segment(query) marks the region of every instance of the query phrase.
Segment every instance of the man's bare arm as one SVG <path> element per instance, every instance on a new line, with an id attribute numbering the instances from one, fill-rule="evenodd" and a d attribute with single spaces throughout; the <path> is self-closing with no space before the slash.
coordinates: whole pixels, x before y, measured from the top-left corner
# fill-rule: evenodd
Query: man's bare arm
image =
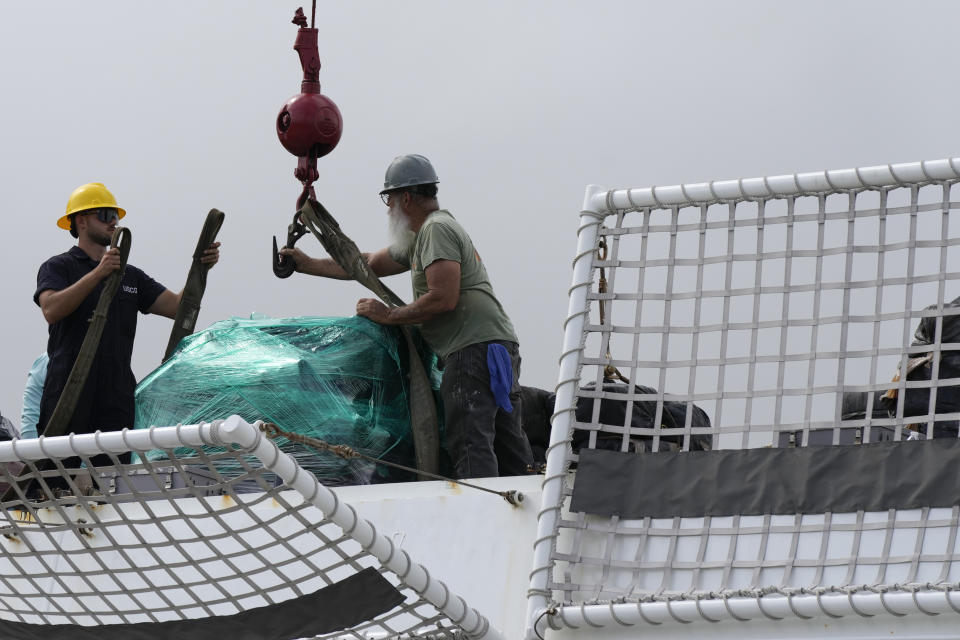
<path id="1" fill-rule="evenodd" d="M 175 318 L 182 296 L 182 291 L 175 294 L 171 291 L 165 289 L 148 309 L 147 312 L 151 314 L 161 315 L 172 319 Z"/>
<path id="2" fill-rule="evenodd" d="M 296 271 L 310 275 L 344 280 L 352 278 L 331 258 L 312 258 L 298 248 L 282 248 L 279 253 L 294 260 Z M 362 254 L 376 276 L 381 277 L 398 274 L 409 269 L 398 263 L 391 258 L 388 250 L 384 248 L 372 253 L 366 253 Z"/>
<path id="3" fill-rule="evenodd" d="M 459 300 L 461 267 L 458 262 L 449 260 L 437 260 L 425 269 L 428 291 L 411 304 L 399 307 L 389 308 L 378 300 L 372 299 L 361 299 L 357 305 L 357 314 L 368 318 L 380 324 L 393 325 L 421 324 L 443 313 L 451 311 L 455 308 Z"/>
<path id="4" fill-rule="evenodd" d="M 183 290 L 175 294 L 171 291 L 165 289 L 148 309 L 146 313 L 161 315 L 173 319 L 175 319 L 182 298 Z M 211 268 L 218 263 L 220 242 L 214 242 L 206 249 L 200 259 L 200 263 L 208 265 Z"/>

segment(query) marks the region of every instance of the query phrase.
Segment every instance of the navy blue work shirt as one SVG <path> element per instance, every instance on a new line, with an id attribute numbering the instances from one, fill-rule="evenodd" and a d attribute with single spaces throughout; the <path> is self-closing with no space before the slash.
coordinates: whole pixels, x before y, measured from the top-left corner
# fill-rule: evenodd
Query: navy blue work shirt
<path id="1" fill-rule="evenodd" d="M 128 264 L 118 289 L 107 313 L 107 319 L 98 349 L 82 393 L 69 425 L 68 432 L 87 433 L 133 427 L 135 414 L 134 396 L 136 380 L 131 368 L 131 362 L 138 312 L 146 313 L 165 288 L 138 268 Z M 49 325 L 48 352 L 50 359 L 42 396 L 38 424 L 38 434 L 42 434 L 61 395 L 78 354 L 106 279 L 98 284 L 73 313 L 56 323 Z M 75 245 L 67 252 L 48 259 L 39 268 L 34 302 L 39 305 L 39 295 L 46 290 L 60 291 L 77 282 L 100 264 Z"/>

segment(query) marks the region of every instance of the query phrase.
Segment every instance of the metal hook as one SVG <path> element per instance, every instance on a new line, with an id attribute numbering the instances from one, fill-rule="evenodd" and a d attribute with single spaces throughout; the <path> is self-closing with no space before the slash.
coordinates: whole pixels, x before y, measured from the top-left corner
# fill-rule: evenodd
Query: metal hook
<path id="1" fill-rule="evenodd" d="M 272 250 L 272 264 L 274 274 L 279 278 L 286 278 L 292 275 L 295 270 L 295 264 L 293 259 L 279 254 L 276 236 L 274 236 Z M 299 218 L 300 216 L 299 211 L 294 214 L 292 222 L 288 226 L 286 243 L 283 248 L 293 248 L 298 239 L 303 236 L 308 231 Z"/>

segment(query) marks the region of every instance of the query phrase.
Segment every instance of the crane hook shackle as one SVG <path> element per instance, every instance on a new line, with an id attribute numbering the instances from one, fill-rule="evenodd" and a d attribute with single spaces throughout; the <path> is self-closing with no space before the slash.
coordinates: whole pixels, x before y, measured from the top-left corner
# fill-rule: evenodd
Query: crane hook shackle
<path id="1" fill-rule="evenodd" d="M 299 219 L 299 209 L 308 197 L 314 197 L 313 184 L 318 178 L 317 159 L 326 155 L 336 147 L 342 134 L 342 118 L 336 103 L 320 93 L 319 72 L 321 66 L 318 49 L 318 31 L 312 21 L 309 29 L 302 7 L 298 8 L 292 22 L 299 27 L 293 49 L 298 53 L 303 73 L 301 92 L 286 101 L 276 119 L 276 130 L 278 138 L 283 147 L 299 159 L 293 175 L 303 184 L 303 190 L 297 202 L 297 212 L 287 230 L 286 248 L 293 248 L 296 241 L 306 233 L 306 229 Z M 276 237 L 273 237 L 272 264 L 274 274 L 280 278 L 287 278 L 294 272 L 295 266 L 292 259 L 279 254 Z M 312 18 L 315 19 L 316 1 L 314 0 Z"/>
<path id="2" fill-rule="evenodd" d="M 294 273 L 296 266 L 292 258 L 286 256 L 280 255 L 276 237 L 274 235 L 272 249 L 272 265 L 275 276 L 282 279 L 290 277 Z M 300 220 L 300 213 L 298 210 L 294 215 L 291 224 L 288 225 L 286 242 L 283 248 L 293 248 L 296 242 L 305 234 L 307 230 L 305 226 Z"/>

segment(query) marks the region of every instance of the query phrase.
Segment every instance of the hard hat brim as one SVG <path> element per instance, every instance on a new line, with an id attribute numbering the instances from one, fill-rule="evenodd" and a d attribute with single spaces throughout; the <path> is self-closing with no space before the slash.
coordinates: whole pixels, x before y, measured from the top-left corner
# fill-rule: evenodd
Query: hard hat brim
<path id="1" fill-rule="evenodd" d="M 105 208 L 102 206 L 97 206 L 95 207 L 90 207 L 87 209 L 82 209 L 60 217 L 57 221 L 57 226 L 68 231 L 70 228 L 70 216 L 91 209 Z M 126 215 L 125 209 L 118 207 L 112 207 L 117 209 L 118 213 L 118 218 L 121 219 Z"/>
<path id="2" fill-rule="evenodd" d="M 428 180 L 426 181 L 413 181 L 407 184 L 396 184 L 386 187 L 380 191 L 380 196 L 391 191 L 417 186 L 435 184 L 439 184 L 439 180 Z"/>

